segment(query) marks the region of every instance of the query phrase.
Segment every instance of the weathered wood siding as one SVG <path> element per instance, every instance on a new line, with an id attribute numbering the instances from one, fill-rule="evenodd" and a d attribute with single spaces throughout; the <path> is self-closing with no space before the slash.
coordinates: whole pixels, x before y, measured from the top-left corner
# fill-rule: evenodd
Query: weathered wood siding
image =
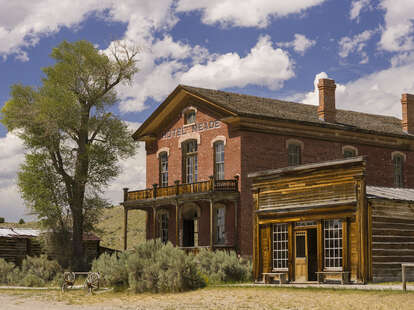
<path id="1" fill-rule="evenodd" d="M 358 246 L 359 248 L 358 239 L 358 229 L 356 221 L 351 221 L 350 224 L 349 236 L 350 256 L 350 262 L 351 280 L 356 280 L 357 278 L 358 263 L 359 259 L 359 255 Z"/>
<path id="2" fill-rule="evenodd" d="M 414 204 L 410 203 L 379 199 L 370 199 L 372 210 L 372 274 L 374 282 L 387 281 L 401 281 L 401 263 L 414 263 Z M 414 269 L 407 269 L 409 280 L 414 281 Z"/>
<path id="3" fill-rule="evenodd" d="M 21 238 L 16 238 L 0 237 L 0 258 L 2 258 L 9 262 L 12 262 L 16 264 L 21 264 L 22 260 L 26 257 L 27 253 L 27 239 Z"/>

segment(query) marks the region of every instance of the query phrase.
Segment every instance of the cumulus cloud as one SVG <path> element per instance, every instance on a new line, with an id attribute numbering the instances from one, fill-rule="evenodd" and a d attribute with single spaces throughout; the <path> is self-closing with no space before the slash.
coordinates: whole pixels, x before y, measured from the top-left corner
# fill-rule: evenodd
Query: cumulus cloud
<path id="1" fill-rule="evenodd" d="M 414 9 L 414 1 L 410 0 L 382 0 L 380 7 L 385 10 L 385 27 L 382 33 L 381 39 L 379 43 L 379 47 L 387 51 L 395 51 L 397 52 L 413 50 L 414 48 L 414 27 L 413 23 Z"/>
<path id="2" fill-rule="evenodd" d="M 364 64 L 368 62 L 369 59 L 368 54 L 363 50 L 366 46 L 366 42 L 372 37 L 372 35 L 376 33 L 376 30 L 367 30 L 363 32 L 352 37 L 344 37 L 340 39 L 339 44 L 340 49 L 339 54 L 340 58 L 345 58 L 349 56 L 350 53 L 358 53 L 361 57 L 360 64 Z"/>
<path id="3" fill-rule="evenodd" d="M 187 12 L 197 10 L 202 11 L 202 21 L 206 24 L 219 24 L 227 26 L 257 27 L 262 28 L 267 27 L 272 17 L 281 17 L 296 13 L 300 13 L 307 9 L 320 4 L 326 0 L 302 0 L 280 1 L 256 0 L 247 0 L 243 1 L 235 0 L 179 0 L 177 7 L 177 12 Z"/>
<path id="4" fill-rule="evenodd" d="M 356 19 L 358 23 L 360 14 L 362 11 L 367 9 L 368 10 L 372 9 L 372 7 L 370 3 L 370 0 L 354 0 L 351 5 L 350 14 L 350 18 L 351 20 L 355 20 Z"/>
<path id="5" fill-rule="evenodd" d="M 305 35 L 299 34 L 295 34 L 294 36 L 294 40 L 290 42 L 281 42 L 277 43 L 278 46 L 283 47 L 289 48 L 293 48 L 293 50 L 303 56 L 306 51 L 306 50 L 310 48 L 316 44 L 316 42 L 317 41 L 308 39 Z"/>

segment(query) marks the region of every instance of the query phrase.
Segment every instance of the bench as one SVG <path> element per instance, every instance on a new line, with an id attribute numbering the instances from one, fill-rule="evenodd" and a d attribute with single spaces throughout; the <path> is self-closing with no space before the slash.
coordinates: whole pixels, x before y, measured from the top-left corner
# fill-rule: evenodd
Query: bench
<path id="1" fill-rule="evenodd" d="M 287 283 L 287 277 L 288 273 L 287 271 L 285 272 L 277 272 L 263 273 L 263 283 L 268 284 L 266 283 L 270 283 L 270 279 L 273 278 L 273 280 L 276 278 L 278 278 L 279 284 L 283 284 Z"/>
<path id="2" fill-rule="evenodd" d="M 316 272 L 318 281 L 320 283 L 324 283 L 326 275 L 340 275 L 341 277 L 341 285 L 350 283 L 350 272 L 348 271 L 323 271 L 321 272 Z"/>

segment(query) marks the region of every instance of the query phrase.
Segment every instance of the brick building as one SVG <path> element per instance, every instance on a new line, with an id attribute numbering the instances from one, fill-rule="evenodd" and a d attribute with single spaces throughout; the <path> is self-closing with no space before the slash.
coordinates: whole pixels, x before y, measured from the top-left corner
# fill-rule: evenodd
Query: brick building
<path id="1" fill-rule="evenodd" d="M 226 92 L 180 85 L 174 90 L 133 135 L 135 140 L 145 141 L 147 155 L 146 168 L 147 174 L 146 179 L 147 189 L 130 191 L 124 188 L 125 228 L 127 224 L 128 209 L 141 209 L 147 212 L 147 239 L 158 238 L 178 246 L 192 249 L 201 247 L 232 248 L 244 255 L 252 255 L 253 235 L 253 203 L 249 173 L 265 170 L 364 155 L 366 159 L 366 181 L 368 185 L 394 187 L 414 187 L 414 135 L 414 95 L 402 94 L 403 120 L 391 117 L 335 109 L 335 82 L 329 79 L 320 79 L 319 84 L 319 106 L 315 106 Z"/>

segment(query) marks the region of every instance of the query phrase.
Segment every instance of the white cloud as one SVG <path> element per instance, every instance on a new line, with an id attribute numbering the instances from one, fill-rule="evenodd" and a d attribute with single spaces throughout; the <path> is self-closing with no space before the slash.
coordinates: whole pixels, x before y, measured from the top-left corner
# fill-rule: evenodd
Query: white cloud
<path id="1" fill-rule="evenodd" d="M 340 48 L 339 55 L 342 59 L 348 57 L 350 53 L 358 53 L 362 58 L 360 62 L 362 64 L 367 63 L 369 59 L 367 53 L 363 50 L 366 46 L 366 42 L 372 37 L 372 35 L 376 33 L 376 30 L 367 30 L 353 37 L 344 37 L 340 39 L 339 44 Z"/>
<path id="2" fill-rule="evenodd" d="M 351 5 L 350 14 L 350 19 L 352 20 L 356 19 L 359 23 L 359 17 L 361 12 L 366 9 L 370 10 L 372 7 L 370 4 L 370 0 L 354 0 Z"/>
<path id="3" fill-rule="evenodd" d="M 310 48 L 316 44 L 316 42 L 317 41 L 308 39 L 305 35 L 299 34 L 295 34 L 294 37 L 295 37 L 293 41 L 289 42 L 280 42 L 276 44 L 279 46 L 288 48 L 293 47 L 294 51 L 302 55 L 306 52 L 306 50 Z"/>
<path id="4" fill-rule="evenodd" d="M 200 0 L 196 1 L 192 0 L 179 0 L 177 7 L 177 12 L 187 12 L 197 10 L 202 11 L 202 21 L 206 24 L 214 24 L 218 23 L 224 26 L 261 27 L 260 28 L 268 26 L 271 17 L 281 17 L 296 13 L 300 13 L 312 7 L 322 3 L 326 0 L 301 0 L 279 1 L 257 0 Z"/>
<path id="5" fill-rule="evenodd" d="M 244 87 L 249 84 L 262 85 L 274 90 L 278 89 L 282 86 L 284 81 L 294 77 L 293 67 L 293 63 L 286 52 L 278 48 L 274 48 L 269 36 L 261 36 L 256 45 L 251 49 L 249 54 L 242 58 L 236 53 L 230 53 L 216 56 L 205 64 L 199 64 L 194 66 L 182 75 L 180 79 L 181 83 L 212 88 Z"/>
<path id="6" fill-rule="evenodd" d="M 387 51 L 395 51 L 397 52 L 413 50 L 414 48 L 414 27 L 413 23 L 414 11 L 414 1 L 410 0 L 382 0 L 380 7 L 385 10 L 385 27 L 382 33 L 381 39 L 379 43 L 379 47 Z"/>

